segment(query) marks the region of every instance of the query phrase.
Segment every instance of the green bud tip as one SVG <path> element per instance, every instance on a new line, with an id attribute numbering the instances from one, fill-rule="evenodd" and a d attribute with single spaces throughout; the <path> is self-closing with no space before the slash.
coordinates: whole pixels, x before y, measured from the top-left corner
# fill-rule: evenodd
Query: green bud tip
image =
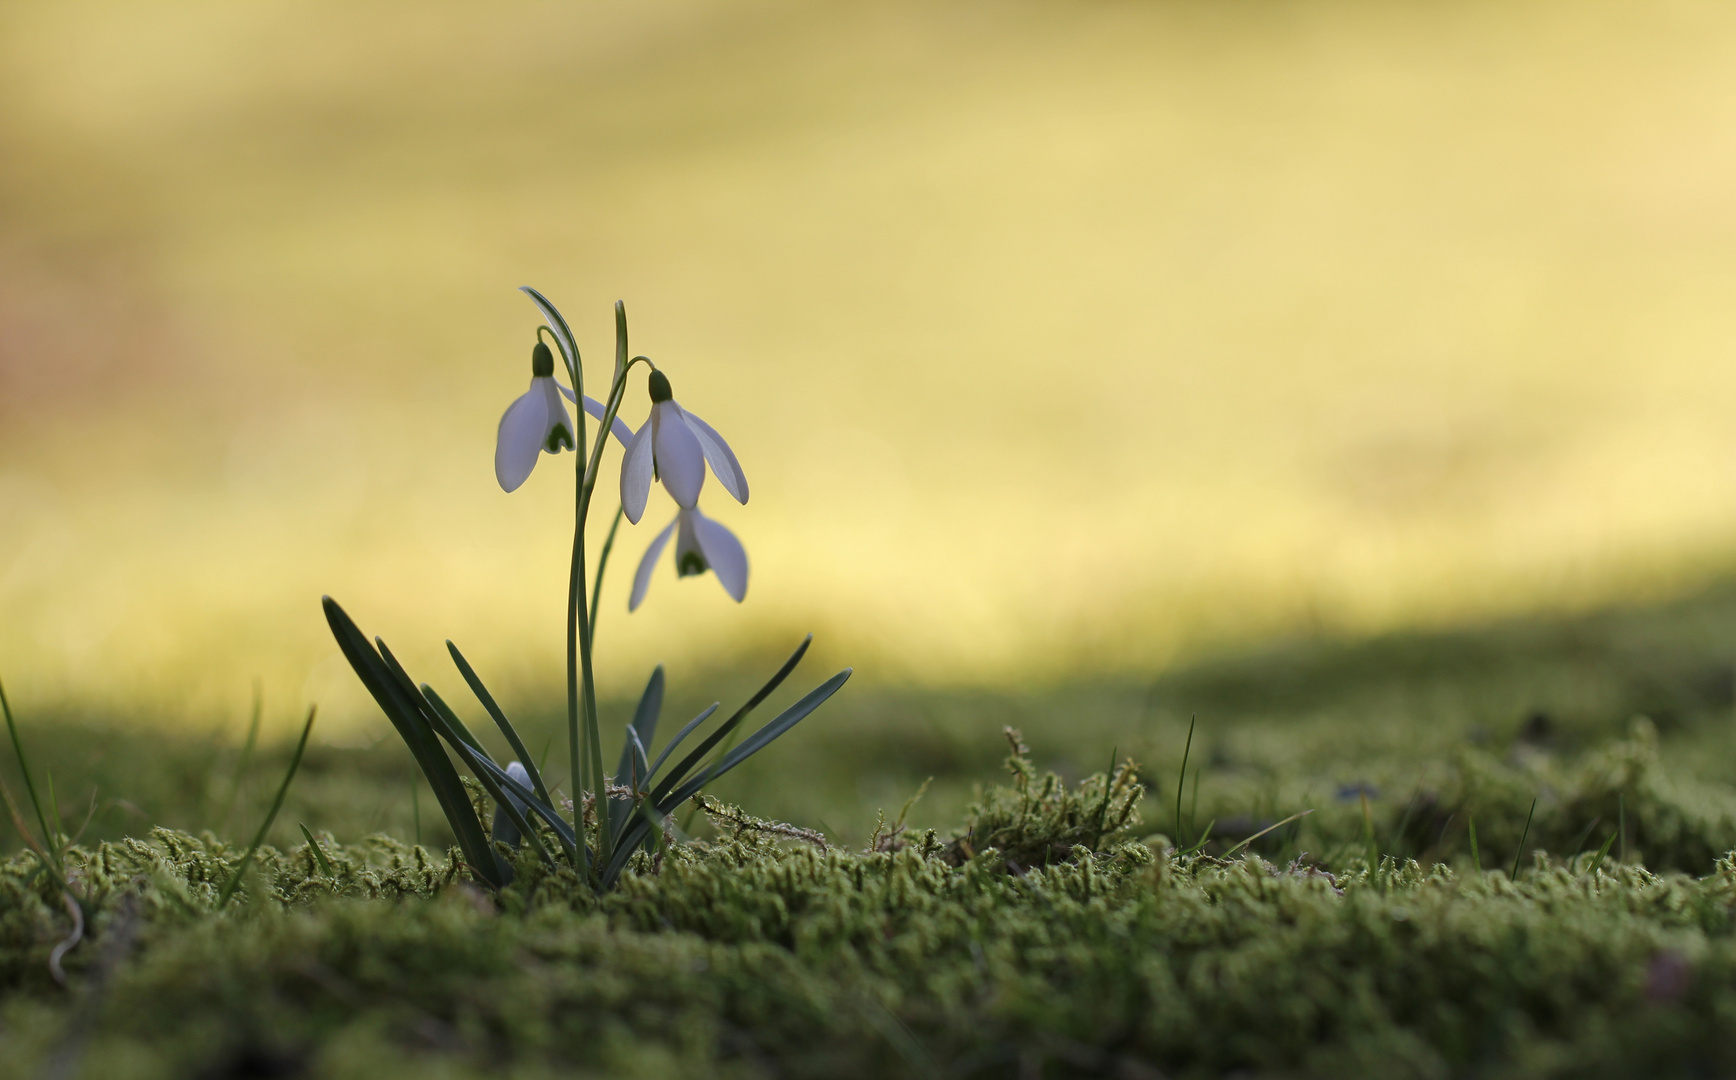
<path id="1" fill-rule="evenodd" d="M 539 340 L 533 348 L 532 357 L 533 377 L 548 377 L 553 375 L 554 365 L 553 355 L 548 346 Z"/>
<path id="2" fill-rule="evenodd" d="M 660 370 L 653 370 L 649 376 L 648 387 L 650 397 L 653 403 L 659 403 L 672 400 L 672 390 L 668 379 Z"/>
<path id="3" fill-rule="evenodd" d="M 708 569 L 708 565 L 702 555 L 697 552 L 691 551 L 682 554 L 679 559 L 677 567 L 678 577 L 683 577 L 702 574 Z"/>

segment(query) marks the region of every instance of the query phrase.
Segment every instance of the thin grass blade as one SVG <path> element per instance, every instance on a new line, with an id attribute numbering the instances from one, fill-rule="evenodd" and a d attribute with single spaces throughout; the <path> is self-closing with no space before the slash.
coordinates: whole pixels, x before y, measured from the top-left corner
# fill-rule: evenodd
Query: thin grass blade
<path id="1" fill-rule="evenodd" d="M 33 780 L 33 774 L 28 762 L 8 699 L 5 694 L 3 683 L 0 683 L 0 711 L 3 711 L 23 779 L 33 808 L 43 835 L 43 844 L 52 849 L 54 835 L 51 831 Z M 56 876 L 59 874 L 58 860 L 54 860 Z"/>
<path id="2" fill-rule="evenodd" d="M 1246 838 L 1227 850 L 1221 858 L 1227 859 L 1236 852 L 1249 845 L 1263 836 L 1314 812 L 1312 808 L 1292 815 Z"/>
<path id="3" fill-rule="evenodd" d="M 1600 848 L 1587 870 L 1587 874 L 1596 874 L 1603 863 L 1617 837 L 1617 832 L 1613 831 Z"/>
<path id="4" fill-rule="evenodd" d="M 334 868 L 325 854 L 321 846 L 304 823 L 297 824 L 305 840 L 309 846 L 322 873 L 329 877 L 335 877 Z"/>
<path id="5" fill-rule="evenodd" d="M 300 737 L 283 781 L 279 788 L 269 811 L 248 848 L 220 892 L 216 906 L 219 910 L 224 907 L 240 883 L 257 850 L 262 844 L 281 807 L 302 760 L 317 712 L 317 706 L 310 709 Z"/>

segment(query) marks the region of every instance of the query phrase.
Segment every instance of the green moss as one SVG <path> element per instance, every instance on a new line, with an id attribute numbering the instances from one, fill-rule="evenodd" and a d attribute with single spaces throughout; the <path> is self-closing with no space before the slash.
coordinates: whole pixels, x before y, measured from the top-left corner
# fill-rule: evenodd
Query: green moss
<path id="1" fill-rule="evenodd" d="M 1387 860 L 1378 872 L 1186 856 L 1120 838 L 1133 820 L 1131 773 L 1065 787 L 1016 756 L 1012 786 L 988 791 L 951 844 L 932 835 L 866 854 L 795 841 L 727 807 L 716 839 L 644 857 L 615 894 L 596 900 L 523 858 L 519 882 L 496 898 L 477 890 L 458 861 L 380 836 L 350 846 L 320 837 L 335 872 L 323 874 L 308 845 L 262 852 L 238 902 L 212 909 L 237 847 L 173 831 L 71 851 L 66 860 L 88 911 L 87 940 L 67 957 L 70 991 L 49 981 L 46 956 L 70 922 L 29 854 L 0 866 L 0 974 L 6 987 L 0 1057 L 21 1066 L 75 1050 L 82 1076 L 259 1075 L 355 1076 L 823 1076 L 1216 1075 L 1221 1073 L 1548 1076 L 1736 1068 L 1723 1026 L 1736 1012 L 1736 859 L 1723 859 L 1705 878 L 1534 856 L 1518 880 Z M 1588 777 L 1635 758 L 1631 745 L 1584 764 Z M 1706 824 L 1686 811 L 1673 827 L 1690 834 Z"/>
<path id="2" fill-rule="evenodd" d="M 1736 594 L 1720 592 L 1679 606 L 1348 645 L 1300 643 L 1173 673 L 1151 687 L 1096 684 L 1029 700 L 978 694 L 852 698 L 711 794 L 826 831 L 828 839 L 709 799 L 693 843 L 639 856 L 616 892 L 597 900 L 521 851 L 514 885 L 495 897 L 475 888 L 426 798 L 417 846 L 408 757 L 395 747 L 312 750 L 277 828 L 227 909 L 212 909 L 282 765 L 268 747 L 248 777 L 230 747 L 70 723 L 26 726 L 25 737 L 64 793 L 100 787 L 94 824 L 65 858 L 86 917 L 85 939 L 63 957 L 69 985 L 54 982 L 48 960 L 73 921 L 30 853 L 0 862 L 0 1058 L 6 1074 L 104 1077 L 667 1077 L 1480 1076 L 1703 1076 L 1736 1072 L 1736 1050 L 1723 1035 L 1736 1021 L 1736 737 L 1728 721 Z M 1001 723 L 1020 723 L 1043 759 L 1015 751 L 1005 783 L 987 785 Z M 1182 738 L 1197 711 L 1198 808 L 1190 783 L 1174 822 Z M 937 781 L 908 817 L 870 831 L 877 803 L 901 804 L 929 772 Z M 1169 836 L 1211 823 L 1214 838 L 1198 856 L 1177 857 Z M 1225 858 L 1233 844 L 1304 807 L 1316 811 Z M 1099 773 L 1117 744 L 1146 764 Z M 327 874 L 299 835 L 306 821 L 331 863 Z M 1595 852 L 1624 820 L 1627 834 L 1594 871 Z M 1483 870 L 1471 866 L 1467 824 L 1476 819 Z"/>

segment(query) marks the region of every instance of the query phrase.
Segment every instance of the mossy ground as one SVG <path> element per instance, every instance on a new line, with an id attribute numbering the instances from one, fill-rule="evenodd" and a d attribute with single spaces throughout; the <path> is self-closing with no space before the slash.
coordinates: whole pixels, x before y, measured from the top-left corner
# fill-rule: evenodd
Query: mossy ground
<path id="1" fill-rule="evenodd" d="M 1736 595 L 1725 590 L 1667 606 L 1350 645 L 1300 644 L 1179 671 L 1145 687 L 1102 683 L 1034 696 L 844 695 L 716 794 L 835 837 L 830 847 L 768 831 L 720 803 L 692 823 L 703 841 L 644 858 L 618 891 L 598 901 L 524 857 L 516 885 L 493 897 L 472 886 L 423 805 L 418 847 L 408 755 L 395 746 L 314 752 L 257 866 L 224 911 L 214 902 L 282 759 L 265 753 L 237 784 L 235 747 L 62 722 L 26 724 L 25 739 L 55 776 L 65 818 L 81 820 L 94 783 L 97 814 L 67 864 L 88 919 L 84 940 L 63 958 L 67 987 L 52 980 L 49 960 L 72 920 L 32 854 L 17 850 L 0 869 L 0 1071 L 17 1076 L 743 1076 L 1412 1076 L 1723 1075 L 1736 1069 L 1736 862 L 1736 732 L 1730 718 Z M 873 803 L 897 810 L 927 774 L 937 781 L 900 830 L 874 827 Z M 1190 777 L 1176 822 L 1176 781 L 1189 714 L 1198 714 Z M 1011 761 L 995 720 L 1021 724 L 1037 759 Z M 1142 762 L 1143 801 L 1132 773 L 1102 774 L 1114 747 Z M 299 835 L 299 821 L 318 833 L 329 872 Z M 1176 854 L 1174 835 L 1189 846 L 1215 821 L 1199 854 Z M 1233 847 L 1302 808 L 1312 815 Z"/>

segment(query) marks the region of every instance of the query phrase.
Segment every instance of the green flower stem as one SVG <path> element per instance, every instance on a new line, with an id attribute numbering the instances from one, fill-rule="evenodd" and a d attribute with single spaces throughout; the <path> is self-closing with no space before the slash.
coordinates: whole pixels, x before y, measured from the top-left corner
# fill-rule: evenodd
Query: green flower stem
<path id="1" fill-rule="evenodd" d="M 600 552 L 595 581 L 593 582 L 590 609 L 590 635 L 593 648 L 595 630 L 599 612 L 600 594 L 604 574 L 620 524 L 624 516 L 624 508 L 619 506 Z"/>

